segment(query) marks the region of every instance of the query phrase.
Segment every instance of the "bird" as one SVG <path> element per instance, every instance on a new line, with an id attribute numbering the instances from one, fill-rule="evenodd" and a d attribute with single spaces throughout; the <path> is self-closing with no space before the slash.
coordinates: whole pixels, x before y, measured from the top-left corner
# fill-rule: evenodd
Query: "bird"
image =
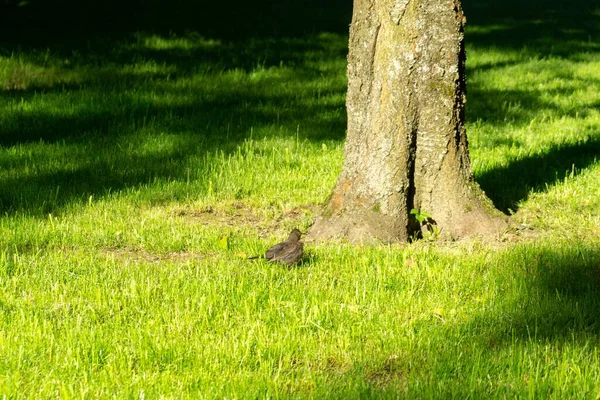
<path id="1" fill-rule="evenodd" d="M 302 233 L 297 229 L 293 229 L 290 233 L 287 239 L 283 242 L 276 244 L 268 249 L 264 255 L 249 257 L 249 259 L 265 258 L 271 262 L 278 262 L 286 265 L 291 266 L 299 262 L 303 255 L 303 244 L 300 240 Z"/>

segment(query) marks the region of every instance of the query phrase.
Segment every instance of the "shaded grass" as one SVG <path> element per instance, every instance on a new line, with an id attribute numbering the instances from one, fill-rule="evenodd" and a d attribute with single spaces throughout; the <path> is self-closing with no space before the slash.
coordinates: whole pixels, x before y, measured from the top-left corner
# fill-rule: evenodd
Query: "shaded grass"
<path id="1" fill-rule="evenodd" d="M 99 197 L 111 192 L 162 182 L 181 188 L 171 195 L 172 199 L 205 193 L 213 183 L 210 177 L 219 167 L 211 161 L 216 158 L 226 162 L 238 152 L 243 138 L 258 138 L 258 143 L 245 153 L 246 162 L 269 162 L 300 168 L 295 150 L 302 143 L 319 150 L 339 147 L 331 141 L 342 138 L 345 112 L 343 106 L 345 78 L 339 72 L 344 59 L 325 59 L 330 47 L 343 45 L 342 38 L 322 35 L 305 44 L 314 54 L 307 53 L 302 65 L 270 67 L 256 66 L 249 71 L 232 65 L 230 70 L 219 69 L 218 63 L 200 62 L 188 70 L 180 65 L 162 66 L 155 61 L 142 61 L 122 66 L 110 60 L 103 60 L 97 65 L 83 65 L 85 58 L 73 57 L 74 68 L 61 69 L 61 60 L 52 59 L 47 69 L 54 72 L 50 81 L 44 80 L 29 88 L 30 81 L 10 90 L 1 102 L 7 111 L 3 116 L 0 141 L 8 150 L 4 184 L 6 188 L 21 187 L 19 192 L 3 191 L 1 206 L 7 212 L 41 210 L 42 214 L 58 210 L 72 200 L 84 201 L 90 196 Z M 132 46 L 179 48 L 192 47 L 190 58 L 205 41 L 200 38 L 182 38 L 180 42 L 151 36 L 121 47 L 128 49 Z M 8 57 L 5 72 L 8 82 L 15 73 L 14 64 L 32 66 L 28 61 Z M 233 196 L 240 196 L 246 189 L 238 186 Z M 302 167 L 309 172 L 312 162 L 307 160 Z M 253 192 L 264 189 L 254 183 Z M 259 143 L 268 137 L 274 141 Z"/>
<path id="2" fill-rule="evenodd" d="M 325 245 L 308 244 L 304 263 L 294 270 L 244 258 L 261 252 L 293 227 L 307 228 L 333 185 L 341 165 L 345 118 L 344 104 L 346 36 L 332 33 L 293 38 L 261 37 L 233 39 L 219 30 L 166 34 L 152 32 L 79 38 L 85 45 L 69 48 L 73 41 L 39 37 L 22 46 L 6 41 L 0 50 L 0 293 L 0 394 L 10 397 L 289 398 L 506 398 L 596 398 L 600 392 L 598 354 L 600 254 L 600 168 L 596 159 L 600 138 L 597 85 L 600 75 L 598 24 L 593 17 L 594 5 L 532 2 L 507 14 L 497 10 L 498 3 L 464 2 L 471 26 L 467 32 L 469 93 L 468 128 L 475 177 L 497 206 L 538 236 L 526 242 L 508 234 L 506 244 L 417 242 L 408 246 L 357 247 L 341 243 Z M 572 33 L 577 22 L 587 31 Z"/>

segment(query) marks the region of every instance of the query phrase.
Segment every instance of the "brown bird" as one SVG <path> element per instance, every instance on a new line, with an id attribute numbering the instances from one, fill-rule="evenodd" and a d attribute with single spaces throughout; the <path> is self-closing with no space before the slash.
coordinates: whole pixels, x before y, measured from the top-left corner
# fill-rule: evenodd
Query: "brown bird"
<path id="1" fill-rule="evenodd" d="M 256 256 L 248 258 L 250 259 L 254 259 L 263 257 L 272 262 L 279 262 L 288 266 L 292 266 L 300 261 L 303 255 L 303 244 L 300 240 L 302 233 L 297 229 L 293 229 L 289 235 L 287 240 L 273 246 L 267 250 L 264 256 Z"/>

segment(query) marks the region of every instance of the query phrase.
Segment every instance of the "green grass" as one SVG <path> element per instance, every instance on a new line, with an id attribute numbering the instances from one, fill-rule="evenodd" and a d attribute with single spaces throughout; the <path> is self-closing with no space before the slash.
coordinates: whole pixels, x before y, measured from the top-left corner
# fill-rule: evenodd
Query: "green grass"
<path id="1" fill-rule="evenodd" d="M 60 41 L 24 46 L 5 43 L 0 47 L 0 395 L 9 398 L 589 398 L 600 397 L 599 321 L 600 309 L 600 162 L 600 91 L 600 30 L 590 6 L 538 5 L 549 13 L 539 16 L 534 4 L 509 17 L 482 2 L 464 2 L 468 17 L 468 130 L 474 176 L 497 206 L 525 228 L 497 243 L 474 241 L 364 247 L 345 244 L 307 244 L 303 265 L 293 269 L 245 259 L 284 237 L 291 227 L 308 228 L 334 185 L 343 157 L 346 36 L 332 33 L 284 38 L 260 37 L 235 40 L 193 32 L 172 34 L 140 33 L 85 43 L 71 48 Z"/>

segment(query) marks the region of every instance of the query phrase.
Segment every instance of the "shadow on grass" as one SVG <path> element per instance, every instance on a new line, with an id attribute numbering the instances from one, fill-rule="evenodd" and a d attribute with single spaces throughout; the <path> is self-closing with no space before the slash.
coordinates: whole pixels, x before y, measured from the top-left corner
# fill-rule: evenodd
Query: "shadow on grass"
<path id="1" fill-rule="evenodd" d="M 468 116 L 489 125 L 500 127 L 510 124 L 515 127 L 526 126 L 533 122 L 542 118 L 558 118 L 567 117 L 584 119 L 594 112 L 597 105 L 576 103 L 568 106 L 558 105 L 556 99 L 548 99 L 548 93 L 567 99 L 578 91 L 586 87 L 600 87 L 600 79 L 582 79 L 568 78 L 564 80 L 567 87 L 548 91 L 533 88 L 526 90 L 508 90 L 484 89 L 476 85 L 472 86 L 469 91 L 469 101 Z"/>
<path id="2" fill-rule="evenodd" d="M 220 40 L 244 40 L 257 37 L 268 38 L 287 36 L 295 36 L 325 32 L 348 33 L 352 4 L 344 0 L 304 0 L 299 2 L 294 0 L 259 0 L 251 2 L 238 0 L 230 2 L 202 2 L 187 0 L 176 0 L 167 2 L 159 0 L 85 0 L 81 1 L 71 0 L 52 1 L 48 0 L 32 0 L 26 3 L 15 0 L 5 0 L 0 19 L 7 30 L 13 33 L 13 43 L 30 46 L 70 44 L 78 47 L 95 46 L 97 38 L 121 39 L 131 33 L 141 31 L 148 31 L 161 34 L 178 33 L 192 31 Z"/>
<path id="3" fill-rule="evenodd" d="M 273 78 L 267 73 L 255 83 L 247 78 L 247 73 L 218 76 L 221 85 L 205 85 L 203 81 L 178 91 L 176 79 L 163 95 L 157 94 L 163 82 L 157 85 L 141 82 L 135 93 L 129 93 L 130 84 L 122 85 L 117 75 L 114 82 L 88 82 L 80 88 L 41 94 L 27 89 L 13 96 L 37 105 L 32 111 L 22 107 L 3 118 L 1 125 L 0 145 L 8 151 L 1 161 L 3 168 L 14 172 L 0 180 L 0 209 L 5 212 L 24 211 L 35 214 L 57 213 L 72 201 L 82 202 L 91 196 L 97 199 L 107 194 L 167 181 L 183 186 L 192 169 L 194 179 L 204 180 L 208 173 L 201 157 L 218 152 L 233 153 L 243 141 L 254 133 L 254 140 L 266 137 L 295 137 L 299 141 L 341 140 L 344 130 L 343 87 L 309 88 L 314 82 L 313 78 L 296 76 L 292 84 L 289 77 Z M 29 155 L 10 156 L 21 153 L 24 145 Z M 185 196 L 185 190 L 174 190 L 175 195 Z"/>
<path id="4" fill-rule="evenodd" d="M 214 39 L 244 41 L 250 38 L 268 38 L 295 37 L 323 32 L 347 34 L 352 12 L 352 2 L 341 0 L 286 0 L 274 1 L 266 0 L 211 3 L 182 0 L 166 2 L 158 0 L 63 0 L 59 1 L 33 0 L 26 2 L 15 0 L 5 0 L 0 3 L 0 31 L 5 45 L 23 48 L 34 46 L 51 47 L 55 50 L 62 49 L 69 52 L 73 49 L 84 50 L 98 46 L 110 53 L 110 42 L 122 39 L 133 32 L 146 31 L 161 34 L 195 32 Z M 533 52 L 562 55 L 567 57 L 575 52 L 598 50 L 598 37 L 600 26 L 597 17 L 598 5 L 588 0 L 559 1 L 529 0 L 522 1 L 462 0 L 468 20 L 468 41 L 476 46 L 521 49 L 525 47 Z"/>
<path id="5" fill-rule="evenodd" d="M 600 154 L 600 139 L 596 138 L 574 144 L 564 145 L 558 145 L 545 152 L 529 156 L 513 161 L 506 166 L 493 169 L 479 175 L 477 181 L 497 208 L 508 214 L 517 209 L 520 201 L 526 200 L 532 191 L 543 191 L 549 185 L 562 181 L 568 176 L 576 175 L 589 166 L 597 162 Z"/>
<path id="6" fill-rule="evenodd" d="M 467 30 L 467 42 L 479 47 L 491 47 L 520 50 L 543 56 L 553 55 L 567 58 L 577 52 L 596 51 L 600 48 L 600 23 L 597 17 L 600 7 L 597 3 L 585 0 L 563 1 L 528 0 L 523 1 L 513 0 L 499 2 L 490 0 L 463 0 L 463 6 L 468 19 Z"/>
<path id="7" fill-rule="evenodd" d="M 571 366 L 583 367 L 579 379 L 585 379 L 588 366 L 594 372 L 597 368 L 597 353 L 592 350 L 600 344 L 600 250 L 595 246 L 575 244 L 551 246 L 530 243 L 500 254 L 493 266 L 493 286 L 487 289 L 485 296 L 490 296 L 480 305 L 481 311 L 472 313 L 471 318 L 456 325 L 427 326 L 431 338 L 439 337 L 438 341 L 426 341 L 413 360 L 415 381 L 409 383 L 408 394 L 422 394 L 424 389 L 437 398 L 516 398 L 525 397 L 546 398 L 559 395 L 567 398 L 580 396 L 582 387 L 565 385 L 565 370 L 570 370 Z"/>
<path id="8" fill-rule="evenodd" d="M 4 118 L 0 120 L 0 145 L 6 148 L 42 142 L 73 146 L 77 155 L 67 154 L 60 161 L 68 166 L 36 171 L 36 162 L 8 159 L 6 166 L 22 165 L 23 174 L 2 179 L 1 211 L 33 210 L 45 203 L 44 211 L 59 209 L 71 201 L 148 184 L 159 179 L 184 180 L 188 158 L 217 149 L 231 151 L 253 131 L 276 127 L 281 134 L 311 140 L 343 140 L 345 126 L 343 66 L 351 4 L 345 1 L 268 2 L 237 2 L 207 7 L 199 2 L 183 0 L 168 3 L 157 1 L 60 1 L 33 0 L 28 3 L 6 0 L 0 3 L 0 54 L 14 61 L 13 72 L 1 86 Z M 474 29 L 467 33 L 467 41 L 478 47 L 528 48 L 535 55 L 560 54 L 567 58 L 571 53 L 597 48 L 599 31 L 590 2 L 502 2 L 466 0 L 464 6 Z M 559 148 L 548 156 L 535 156 L 485 174 L 479 181 L 500 209 L 513 208 L 532 189 L 560 179 L 573 162 L 578 169 L 590 164 L 596 141 L 579 147 Z M 559 110 L 543 100 L 540 91 L 493 92 L 475 86 L 470 88 L 469 117 L 500 125 L 507 118 L 516 123 L 528 123 L 540 109 L 571 113 L 575 110 Z M 139 145 L 141 135 L 149 140 L 164 134 L 180 135 L 175 148 L 145 157 L 120 150 Z M 522 168 L 531 168 L 539 172 L 516 183 L 512 180 Z M 503 198 L 507 186 L 518 186 L 517 194 Z M 507 110 L 499 105 L 517 103 L 521 106 Z M 494 69 L 509 65 L 491 64 L 480 68 Z M 92 157 L 99 154 L 107 156 L 110 162 Z M 324 31 L 341 33 L 337 35 L 317 35 Z M 27 104 L 25 111 L 15 106 L 19 102 Z M 240 85 L 240 76 L 252 82 Z M 573 91 L 564 89 L 564 97 Z"/>
<path id="9" fill-rule="evenodd" d="M 10 172 L 0 180 L 0 211 L 7 213 L 19 211 L 35 214 L 56 213 L 69 204 L 163 181 L 184 184 L 192 169 L 198 180 L 205 175 L 197 159 L 216 152 L 231 153 L 254 132 L 254 139 L 277 136 L 315 141 L 343 139 L 345 124 L 343 63 L 347 45 L 345 36 L 326 34 L 303 36 L 311 32 L 335 31 L 344 15 L 333 3 L 307 2 L 321 11 L 315 12 L 285 1 L 275 6 L 265 3 L 224 4 L 213 10 L 194 2 L 178 1 L 168 6 L 163 2 L 62 2 L 58 4 L 35 0 L 22 7 L 15 2 L 4 1 L 5 8 L 0 16 L 11 23 L 1 24 L 0 55 L 5 56 L 8 72 L 0 86 L 3 114 L 0 120 L 0 145 L 8 152 L 30 145 L 29 157 L 13 157 L 8 154 L 0 163 Z M 282 20 L 269 13 L 283 10 L 286 3 L 290 8 Z M 271 15 L 273 24 L 252 24 Z M 152 142 L 160 151 L 139 150 Z M 298 34 L 298 38 L 272 36 Z M 62 24 L 72 19 L 76 24 Z M 336 14 L 326 12 L 334 7 Z"/>
<path id="10" fill-rule="evenodd" d="M 515 264 L 520 270 L 515 276 L 507 277 L 503 285 L 510 286 L 508 300 L 498 299 L 495 307 L 476 317 L 464 327 L 465 331 L 478 332 L 477 336 L 489 347 L 501 346 L 508 340 L 543 342 L 556 340 L 561 341 L 575 341 L 584 344 L 590 340 L 598 341 L 600 332 L 600 290 L 600 249 L 587 245 L 574 244 L 567 248 L 563 244 L 558 249 L 548 248 L 540 248 L 537 252 L 521 249 L 522 253 L 514 252 Z"/>
<path id="11" fill-rule="evenodd" d="M 466 296 L 466 303 L 458 305 L 464 314 L 450 322 L 440 315 L 412 323 L 410 333 L 390 334 L 381 339 L 383 345 L 390 344 L 381 362 L 363 372 L 370 398 L 538 398 L 569 398 L 578 397 L 589 376 L 595 376 L 598 368 L 598 354 L 596 350 L 600 340 L 600 249 L 590 241 L 586 243 L 569 242 L 555 243 L 547 241 L 542 244 L 531 242 L 510 248 L 486 259 L 481 271 L 484 276 L 477 301 L 469 289 L 455 292 L 456 299 Z M 333 378 L 334 384 L 344 385 L 344 375 L 336 382 L 338 375 Z M 452 315 L 452 311 L 441 308 L 440 314 Z M 401 337 L 401 345 L 392 344 Z M 456 258 L 463 261 L 465 253 Z"/>
<path id="12" fill-rule="evenodd" d="M 466 31 L 466 44 L 476 49 L 509 50 L 518 52 L 515 60 L 493 61 L 472 67 L 467 66 L 467 76 L 515 68 L 511 73 L 544 77 L 542 82 L 548 82 L 550 87 L 532 86 L 520 89 L 500 90 L 487 87 L 476 80 L 469 81 L 468 92 L 467 118 L 471 121 L 477 121 L 502 129 L 508 127 L 524 127 L 541 118 L 558 119 L 565 117 L 584 119 L 594 113 L 598 104 L 564 101 L 579 92 L 600 85 L 598 78 L 576 76 L 571 65 L 586 58 L 581 53 L 592 54 L 600 50 L 600 23 L 597 17 L 600 12 L 600 5 L 582 0 L 567 2 L 537 0 L 496 2 L 484 0 L 462 0 L 468 20 Z M 589 132 L 593 137 L 574 144 L 556 144 L 548 149 L 510 162 L 507 166 L 495 168 L 477 176 L 477 181 L 498 208 L 507 214 L 517 209 L 519 202 L 526 199 L 531 191 L 540 191 L 564 178 L 572 170 L 576 173 L 596 162 L 600 149 L 598 132 Z M 523 143 L 508 134 L 495 137 L 485 137 L 486 147 L 493 147 L 501 145 L 523 147 Z M 550 57 L 560 61 L 539 64 L 538 60 Z M 478 75 L 483 80 L 487 75 Z M 562 82 L 554 86 L 552 82 Z"/>
<path id="13" fill-rule="evenodd" d="M 228 75 L 213 73 L 196 83 L 188 79 L 166 78 L 160 75 L 151 79 L 136 77 L 131 79 L 117 73 L 110 77 L 101 77 L 77 84 L 68 84 L 41 90 L 37 87 L 10 91 L 4 97 L 8 102 L 32 104 L 33 110 L 14 110 L 1 121 L 0 146 L 8 147 L 23 144 L 41 142 L 48 143 L 63 142 L 76 143 L 87 142 L 95 138 L 108 139 L 131 134 L 149 127 L 151 131 L 177 134 L 187 132 L 205 146 L 225 148 L 233 146 L 248 135 L 253 128 L 277 125 L 293 132 L 302 127 L 301 139 L 322 140 L 342 140 L 345 128 L 345 113 L 343 109 L 344 81 L 320 85 L 315 73 L 305 73 L 299 68 L 285 74 L 268 72 L 255 83 L 244 73 Z M 219 84 L 210 83 L 212 74 Z"/>

